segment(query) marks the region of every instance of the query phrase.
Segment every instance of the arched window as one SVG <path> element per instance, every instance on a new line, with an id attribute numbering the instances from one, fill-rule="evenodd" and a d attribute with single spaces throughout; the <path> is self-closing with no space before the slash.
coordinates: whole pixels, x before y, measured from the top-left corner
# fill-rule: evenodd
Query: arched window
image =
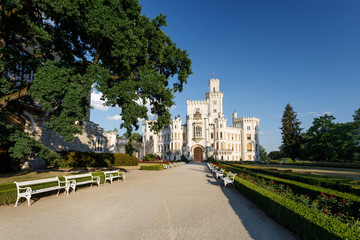
<path id="1" fill-rule="evenodd" d="M 252 145 L 253 144 L 249 143 L 247 145 L 247 151 L 252 151 Z"/>

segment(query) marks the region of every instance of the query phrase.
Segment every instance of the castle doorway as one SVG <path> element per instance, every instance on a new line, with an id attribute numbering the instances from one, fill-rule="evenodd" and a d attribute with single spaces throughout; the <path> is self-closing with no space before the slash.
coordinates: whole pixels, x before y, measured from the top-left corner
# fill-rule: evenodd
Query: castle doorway
<path id="1" fill-rule="evenodd" d="M 203 149 L 200 147 L 196 147 L 194 150 L 194 162 L 202 162 L 203 160 Z"/>

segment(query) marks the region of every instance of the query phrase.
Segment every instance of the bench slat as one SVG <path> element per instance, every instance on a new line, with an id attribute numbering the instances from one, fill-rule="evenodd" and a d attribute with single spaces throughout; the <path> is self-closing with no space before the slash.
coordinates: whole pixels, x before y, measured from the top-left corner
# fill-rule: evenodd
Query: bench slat
<path id="1" fill-rule="evenodd" d="M 55 178 L 51 178 L 36 180 L 27 181 L 21 182 L 16 182 L 15 180 L 16 185 L 20 187 L 23 186 L 28 186 L 32 185 L 45 183 L 59 181 L 58 177 L 53 177 Z"/>

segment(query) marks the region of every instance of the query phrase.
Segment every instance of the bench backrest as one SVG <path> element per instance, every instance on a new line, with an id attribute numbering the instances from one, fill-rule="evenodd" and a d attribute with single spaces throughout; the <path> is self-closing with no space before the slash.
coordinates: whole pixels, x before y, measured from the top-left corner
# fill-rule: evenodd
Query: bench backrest
<path id="1" fill-rule="evenodd" d="M 229 178 L 232 178 L 233 181 L 234 179 L 237 174 L 235 173 L 233 173 L 229 172 L 228 175 Z"/>
<path id="2" fill-rule="evenodd" d="M 90 177 L 94 177 L 90 174 L 92 173 L 85 173 L 87 174 L 82 174 L 72 175 L 64 176 L 66 180 L 70 179 L 81 178 Z"/>
<path id="3" fill-rule="evenodd" d="M 118 174 L 120 173 L 116 170 L 112 171 L 103 171 L 104 175 L 116 173 L 117 174 Z"/>
<path id="4" fill-rule="evenodd" d="M 57 177 L 53 177 L 55 178 L 50 178 L 35 180 L 20 182 L 18 182 L 14 181 L 14 183 L 18 186 L 16 187 L 28 186 L 38 184 L 46 183 L 51 182 L 55 182 L 55 181 L 59 182 L 59 178 Z"/>

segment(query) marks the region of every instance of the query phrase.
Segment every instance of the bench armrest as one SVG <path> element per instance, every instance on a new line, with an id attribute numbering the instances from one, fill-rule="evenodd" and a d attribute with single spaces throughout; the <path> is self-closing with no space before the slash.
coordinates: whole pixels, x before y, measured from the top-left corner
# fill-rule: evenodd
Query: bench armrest
<path id="1" fill-rule="evenodd" d="M 29 187 L 21 188 L 20 187 L 18 188 L 20 193 L 20 190 L 26 190 L 23 192 L 29 193 L 29 195 L 32 191 L 33 190 Z"/>

